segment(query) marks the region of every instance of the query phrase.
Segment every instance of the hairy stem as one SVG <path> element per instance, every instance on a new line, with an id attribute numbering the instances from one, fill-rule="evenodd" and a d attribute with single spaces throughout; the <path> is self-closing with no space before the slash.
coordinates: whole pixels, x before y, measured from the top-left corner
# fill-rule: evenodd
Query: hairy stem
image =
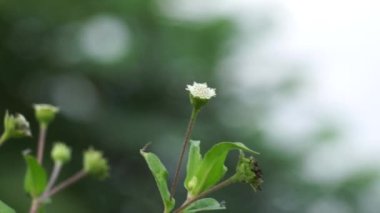
<path id="1" fill-rule="evenodd" d="M 179 175 L 181 168 L 182 163 L 185 152 L 189 142 L 193 127 L 195 123 L 199 110 L 197 110 L 194 108 L 193 108 L 189 122 L 187 128 L 185 135 L 181 153 L 177 162 L 174 179 L 171 186 L 171 190 L 170 192 L 171 198 L 173 198 L 175 194 L 177 185 L 178 183 Z"/>
<path id="2" fill-rule="evenodd" d="M 47 125 L 41 124 L 40 127 L 38 143 L 37 158 L 41 166 L 43 161 L 43 156 L 45 143 L 47 131 Z"/>
<path id="3" fill-rule="evenodd" d="M 180 207 L 173 211 L 173 213 L 180 213 L 191 204 L 200 199 L 212 193 L 228 186 L 236 182 L 236 180 L 235 176 L 233 176 L 229 178 L 212 187 L 205 191 L 193 197 L 189 197 Z"/>
<path id="4" fill-rule="evenodd" d="M 51 189 L 50 191 L 46 193 L 46 197 L 48 197 L 52 196 L 60 191 L 77 182 L 81 179 L 85 177 L 88 174 L 85 171 L 81 170 L 75 174 L 59 184 Z"/>

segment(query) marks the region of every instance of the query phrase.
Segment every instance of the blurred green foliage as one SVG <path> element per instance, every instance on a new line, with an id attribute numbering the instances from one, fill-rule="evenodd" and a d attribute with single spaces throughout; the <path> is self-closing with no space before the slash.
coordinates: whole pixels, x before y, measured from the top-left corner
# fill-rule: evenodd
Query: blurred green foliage
<path id="1" fill-rule="evenodd" d="M 227 202 L 227 212 L 253 212 L 304 213 L 315 200 L 332 198 L 343 202 L 351 212 L 359 212 L 359 191 L 368 189 L 378 175 L 371 173 L 364 173 L 340 185 L 316 184 L 303 179 L 300 174 L 303 154 L 290 154 L 266 145 L 265 136 L 256 126 L 264 119 L 268 100 L 271 94 L 280 92 L 269 90 L 259 98 L 262 106 L 242 112 L 244 108 L 238 98 L 224 93 L 234 86 L 222 84 L 218 79 L 217 66 L 233 46 L 232 39 L 236 32 L 233 22 L 223 18 L 193 21 L 174 18 L 164 8 L 168 1 L 142 0 L 127 1 L 58 0 L 54 1 L 0 1 L 0 113 L 7 109 L 25 114 L 31 122 L 34 135 L 37 135 L 37 125 L 33 117 L 32 104 L 45 102 L 60 106 L 62 110 L 48 132 L 48 151 L 53 140 L 61 140 L 73 147 L 73 163 L 64 168 L 61 178 L 81 168 L 81 151 L 91 145 L 102 150 L 111 162 L 111 177 L 102 183 L 91 179 L 82 182 L 53 198 L 53 203 L 46 208 L 50 212 L 60 213 L 69 212 L 87 213 L 122 212 L 160 212 L 162 208 L 159 195 L 152 177 L 143 159 L 139 154 L 139 149 L 148 142 L 152 142 L 152 149 L 158 154 L 172 175 L 186 124 L 191 109 L 184 86 L 193 81 L 208 82 L 210 86 L 217 88 L 218 96 L 202 111 L 193 135 L 193 139 L 200 139 L 207 147 L 222 140 L 242 141 L 262 154 L 258 159 L 264 171 L 264 181 L 263 192 L 255 193 L 245 185 L 234 186 L 217 193 L 216 197 Z M 22 149 L 37 147 L 35 138 L 10 141 L 0 149 L 0 199 L 21 212 L 26 212 L 29 206 L 29 198 L 24 194 L 22 185 L 25 167 L 21 154 Z M 244 118 L 240 113 L 252 114 L 258 113 L 257 119 L 246 120 L 235 128 L 231 124 Z M 114 45 L 119 39 L 124 48 L 108 49 L 104 44 Z M 232 155 L 230 164 L 235 165 L 238 155 Z M 179 195 L 185 198 L 185 192 L 182 186 Z M 124 31 L 119 31 L 111 26 L 121 26 Z M 86 45 L 86 41 L 93 41 Z"/>

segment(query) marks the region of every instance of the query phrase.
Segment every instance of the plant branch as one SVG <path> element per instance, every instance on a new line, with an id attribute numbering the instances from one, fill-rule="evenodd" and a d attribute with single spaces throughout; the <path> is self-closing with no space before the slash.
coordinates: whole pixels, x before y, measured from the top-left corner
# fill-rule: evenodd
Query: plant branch
<path id="1" fill-rule="evenodd" d="M 7 138 L 7 134 L 5 132 L 1 135 L 0 140 L 0 148 L 4 142 L 5 142 Z"/>
<path id="2" fill-rule="evenodd" d="M 47 186 L 44 193 L 43 194 L 42 199 L 47 198 L 47 196 L 50 190 L 51 190 L 55 183 L 60 173 L 62 167 L 62 163 L 55 163 L 54 166 L 53 170 L 51 175 Z"/>
<path id="3" fill-rule="evenodd" d="M 54 166 L 54 168 L 48 185 L 45 191 L 41 197 L 32 199 L 32 202 L 29 213 L 37 213 L 40 205 L 43 201 L 49 197 L 50 197 L 62 190 L 73 184 L 81 179 L 87 175 L 83 170 L 80 171 L 75 174 L 61 183 L 57 186 L 51 189 L 51 188 L 54 184 L 60 172 L 62 165 L 63 164 L 59 164 Z"/>
<path id="4" fill-rule="evenodd" d="M 177 185 L 178 183 L 179 175 L 181 168 L 182 163 L 185 152 L 189 142 L 192 131 L 193 128 L 199 111 L 194 108 L 193 108 L 189 122 L 187 128 L 185 135 L 181 153 L 177 162 L 174 179 L 171 186 L 170 197 L 171 198 L 173 198 L 175 194 Z"/>
<path id="5" fill-rule="evenodd" d="M 228 186 L 236 182 L 236 180 L 235 176 L 233 176 L 229 178 L 212 187 L 205 191 L 193 197 L 189 197 L 180 207 L 173 211 L 173 213 L 180 213 L 191 204 L 200 199 L 212 193 Z"/>
<path id="6" fill-rule="evenodd" d="M 50 197 L 62 190 L 75 183 L 86 176 L 87 174 L 85 171 L 81 170 L 75 174 L 59 184 L 51 189 L 50 191 L 45 194 L 47 195 L 43 197 Z"/>
<path id="7" fill-rule="evenodd" d="M 38 143 L 37 158 L 41 166 L 43 161 L 43 156 L 45 143 L 47 131 L 47 125 L 41 124 L 40 127 Z"/>
<path id="8" fill-rule="evenodd" d="M 39 200 L 36 198 L 35 197 L 32 201 L 31 207 L 30 208 L 29 213 L 37 213 L 39 206 Z"/>

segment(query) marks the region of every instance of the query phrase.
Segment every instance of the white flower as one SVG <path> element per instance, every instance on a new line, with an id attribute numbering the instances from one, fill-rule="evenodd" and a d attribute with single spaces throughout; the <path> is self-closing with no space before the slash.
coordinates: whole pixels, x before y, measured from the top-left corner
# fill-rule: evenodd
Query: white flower
<path id="1" fill-rule="evenodd" d="M 187 85 L 187 86 L 186 90 L 190 92 L 191 95 L 195 98 L 203 99 L 204 100 L 208 100 L 217 95 L 214 88 L 209 88 L 207 85 L 207 83 L 198 83 L 194 82 L 193 85 Z"/>

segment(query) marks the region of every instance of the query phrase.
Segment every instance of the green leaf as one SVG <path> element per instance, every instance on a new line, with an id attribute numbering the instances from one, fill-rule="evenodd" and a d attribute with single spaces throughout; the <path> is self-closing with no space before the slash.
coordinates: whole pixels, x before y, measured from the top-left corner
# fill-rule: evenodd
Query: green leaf
<path id="1" fill-rule="evenodd" d="M 45 207 L 45 205 L 43 204 L 41 204 L 38 209 L 38 213 L 45 213 L 46 212 Z"/>
<path id="2" fill-rule="evenodd" d="M 24 157 L 27 164 L 27 170 L 26 175 L 24 181 L 24 187 L 26 192 L 30 194 L 34 199 L 43 193 L 47 183 L 47 177 L 46 172 L 44 169 L 37 161 L 33 156 L 29 155 L 25 155 Z"/>
<path id="3" fill-rule="evenodd" d="M 174 198 L 170 198 L 170 194 L 167 183 L 168 175 L 168 173 L 165 167 L 160 160 L 155 154 L 147 152 L 144 152 L 144 150 L 140 150 L 141 155 L 144 157 L 153 175 L 162 198 L 165 210 L 163 212 L 168 213 L 174 208 L 175 202 Z"/>
<path id="4" fill-rule="evenodd" d="M 194 188 L 189 192 L 189 196 L 199 195 L 198 194 L 213 186 L 221 180 L 226 173 L 227 169 L 224 165 L 224 163 L 229 152 L 236 149 L 244 151 L 253 153 L 254 154 L 259 154 L 252 150 L 247 147 L 242 143 L 238 142 L 220 142 L 212 147 L 205 155 L 205 156 L 195 176 L 194 176 L 197 182 Z"/>
<path id="5" fill-rule="evenodd" d="M 0 200 L 0 213 L 16 213 L 15 210 L 14 210 L 10 207 Z"/>
<path id="6" fill-rule="evenodd" d="M 200 141 L 195 141 L 191 140 L 190 142 L 190 146 L 188 156 L 187 169 L 187 173 L 184 185 L 185 185 L 185 188 L 190 192 L 196 183 L 198 181 L 195 179 L 195 175 L 198 170 L 200 165 L 201 165 L 202 159 L 202 157 L 200 151 Z"/>
<path id="7" fill-rule="evenodd" d="M 212 198 L 206 198 L 196 201 L 187 207 L 184 211 L 184 213 L 191 213 L 203 211 L 220 210 L 225 210 L 226 208 L 225 206 L 221 204 L 216 200 Z"/>

